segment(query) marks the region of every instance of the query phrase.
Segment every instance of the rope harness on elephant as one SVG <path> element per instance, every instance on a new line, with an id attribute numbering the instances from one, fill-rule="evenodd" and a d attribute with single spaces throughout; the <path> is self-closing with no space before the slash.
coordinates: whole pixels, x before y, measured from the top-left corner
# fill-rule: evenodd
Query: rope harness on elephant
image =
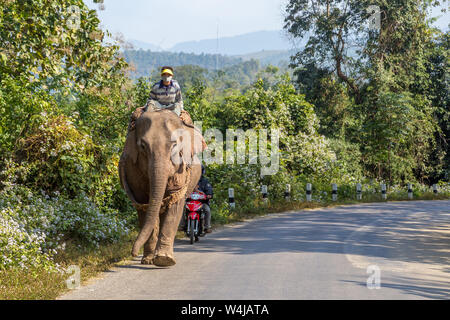
<path id="1" fill-rule="evenodd" d="M 183 187 L 177 191 L 171 194 L 162 200 L 162 206 L 161 204 L 160 214 L 171 207 L 174 204 L 185 197 L 189 183 L 190 183 L 191 169 L 193 167 L 188 167 L 186 170 L 186 181 Z M 146 211 L 151 204 L 145 204 L 133 203 L 133 205 L 137 210 L 141 210 Z"/>

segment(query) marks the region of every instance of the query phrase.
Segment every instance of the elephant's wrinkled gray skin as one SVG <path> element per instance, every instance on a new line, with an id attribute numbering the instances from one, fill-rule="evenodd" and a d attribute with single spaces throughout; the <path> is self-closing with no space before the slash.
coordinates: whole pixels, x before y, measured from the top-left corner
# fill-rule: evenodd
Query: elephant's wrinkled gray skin
<path id="1" fill-rule="evenodd" d="M 185 199 L 184 195 L 168 209 L 160 213 L 162 199 L 186 185 L 187 164 L 191 164 L 190 176 L 186 194 L 191 194 L 201 175 L 201 167 L 194 153 L 201 152 L 201 143 L 194 143 L 194 139 L 198 139 L 197 133 L 193 130 L 184 131 L 185 135 L 172 135 L 177 129 L 188 129 L 178 117 L 171 111 L 164 110 L 155 112 L 146 112 L 136 120 L 135 130 L 129 131 L 119 165 L 119 172 L 122 187 L 132 202 L 140 204 L 150 204 L 147 210 L 138 209 L 138 213 L 140 232 L 133 246 L 132 255 L 137 256 L 141 247 L 144 245 L 144 255 L 141 262 L 145 264 L 154 264 L 158 266 L 171 266 L 176 264 L 173 253 L 173 246 L 176 233 L 182 214 Z M 191 148 L 186 148 L 186 142 L 190 139 Z M 175 137 L 175 141 L 170 141 Z"/>

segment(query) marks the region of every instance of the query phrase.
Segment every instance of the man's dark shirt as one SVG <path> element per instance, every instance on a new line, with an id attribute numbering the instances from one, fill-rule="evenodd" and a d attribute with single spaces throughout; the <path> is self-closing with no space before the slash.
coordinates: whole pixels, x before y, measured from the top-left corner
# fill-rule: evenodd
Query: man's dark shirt
<path id="1" fill-rule="evenodd" d="M 213 196 L 213 190 L 212 186 L 206 177 L 202 175 L 198 183 L 200 191 L 204 192 L 207 195 Z M 209 198 L 206 203 L 209 205 Z"/>

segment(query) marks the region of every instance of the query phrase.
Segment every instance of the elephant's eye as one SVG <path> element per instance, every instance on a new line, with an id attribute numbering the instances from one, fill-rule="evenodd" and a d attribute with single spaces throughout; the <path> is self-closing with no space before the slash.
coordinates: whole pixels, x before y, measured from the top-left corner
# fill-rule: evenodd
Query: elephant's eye
<path id="1" fill-rule="evenodd" d="M 141 139 L 138 144 L 141 150 L 144 151 L 145 149 L 145 144 Z"/>

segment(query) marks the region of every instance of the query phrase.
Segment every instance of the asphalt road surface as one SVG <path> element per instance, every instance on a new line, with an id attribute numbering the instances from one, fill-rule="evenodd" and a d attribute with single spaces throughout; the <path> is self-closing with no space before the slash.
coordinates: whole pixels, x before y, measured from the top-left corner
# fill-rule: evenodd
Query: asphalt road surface
<path id="1" fill-rule="evenodd" d="M 169 268 L 140 265 L 140 258 L 117 267 L 78 289 L 72 290 L 60 299 L 206 299 L 223 299 L 228 300 L 257 299 L 450 299 L 450 201 L 409 201 L 403 202 L 375 203 L 273 214 L 253 220 L 226 226 L 209 234 L 194 245 L 190 245 L 187 238 L 176 240 L 175 247 L 176 266 Z"/>

